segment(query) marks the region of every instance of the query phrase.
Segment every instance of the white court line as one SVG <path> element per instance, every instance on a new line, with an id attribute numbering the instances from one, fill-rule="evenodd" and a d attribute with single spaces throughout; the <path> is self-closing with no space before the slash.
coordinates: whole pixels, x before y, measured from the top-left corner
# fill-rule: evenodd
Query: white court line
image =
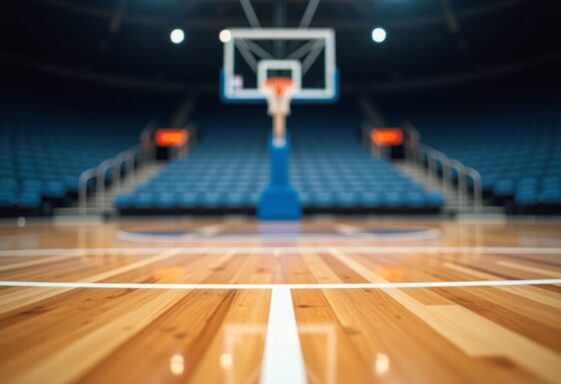
<path id="1" fill-rule="evenodd" d="M 246 252 L 275 253 L 273 252 L 290 253 L 315 252 L 329 252 L 330 248 L 343 252 L 389 254 L 417 253 L 421 254 L 442 253 L 449 253 L 453 254 L 466 253 L 521 254 L 561 255 L 561 247 L 506 247 L 484 246 L 476 247 L 430 246 L 315 246 L 270 247 L 266 245 L 245 247 L 236 245 L 236 249 Z M 176 247 L 162 246 L 160 247 L 126 247 L 104 248 L 57 248 L 0 250 L 0 257 L 13 256 L 34 256 L 57 255 L 64 253 L 76 253 L 77 256 L 106 254 L 111 253 L 115 254 L 119 253 L 150 254 L 164 250 L 172 249 L 181 254 L 196 254 L 205 253 L 210 254 L 217 253 L 221 254 L 230 247 Z"/>
<path id="2" fill-rule="evenodd" d="M 401 230 L 408 230 L 413 232 L 399 232 L 393 233 L 389 232 L 385 233 L 376 233 L 368 232 L 368 228 L 365 228 L 344 224 L 337 225 L 339 234 L 347 235 L 351 237 L 358 238 L 363 237 L 367 239 L 384 240 L 400 240 L 404 241 L 411 240 L 423 240 L 436 239 L 441 237 L 441 231 L 435 228 L 429 228 L 416 226 L 416 227 L 399 228 Z M 307 234 L 301 233 L 302 237 L 305 238 Z M 392 228 L 383 228 L 383 230 L 392 230 Z"/>
<path id="3" fill-rule="evenodd" d="M 268 324 L 263 362 L 263 369 L 261 379 L 261 384 L 302 384 L 307 383 L 303 357 L 300 344 L 298 329 L 295 317 L 290 288 L 285 286 L 276 286 L 272 290 Z"/>
<path id="4" fill-rule="evenodd" d="M 186 283 L 103 283 L 77 282 L 44 282 L 22 281 L 0 281 L 0 286 L 7 287 L 29 287 L 52 288 L 83 288 L 106 289 L 161 289 L 184 290 L 204 289 L 209 290 L 269 290 L 278 288 L 295 289 L 364 289 L 413 288 L 488 287 L 535 285 L 556 285 L 561 284 L 561 278 L 553 279 L 513 280 L 492 280 L 458 281 L 420 282 L 366 283 L 342 283 L 276 284 L 272 283 L 264 284 L 239 283 L 241 284 L 228 283 L 208 284 Z"/>
<path id="5" fill-rule="evenodd" d="M 322 233 L 270 234 L 235 234 L 221 233 L 218 231 L 195 233 L 189 233 L 181 235 L 139 233 L 124 231 L 119 231 L 116 236 L 117 240 L 121 241 L 140 242 L 153 242 L 180 243 L 206 241 L 246 241 L 250 239 L 263 240 L 292 241 L 296 239 L 300 240 L 307 239 L 322 239 L 327 238 L 335 240 L 398 240 L 403 241 L 426 240 L 436 239 L 441 237 L 441 232 L 436 229 L 424 229 L 409 233 L 373 233 L 356 231 L 342 230 L 337 233 L 332 233 L 328 232 Z"/>

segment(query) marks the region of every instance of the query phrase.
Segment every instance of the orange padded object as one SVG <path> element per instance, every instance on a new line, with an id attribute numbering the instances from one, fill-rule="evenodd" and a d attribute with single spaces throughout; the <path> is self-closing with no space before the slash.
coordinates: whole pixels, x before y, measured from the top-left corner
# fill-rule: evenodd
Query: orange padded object
<path id="1" fill-rule="evenodd" d="M 155 140 L 156 144 L 161 147 L 177 147 L 182 146 L 188 142 L 189 136 L 187 130 L 183 129 L 159 129 L 156 131 Z"/>
<path id="2" fill-rule="evenodd" d="M 398 128 L 376 128 L 371 131 L 371 140 L 378 145 L 389 146 L 400 146 L 403 142 L 403 132 Z"/>
<path id="3" fill-rule="evenodd" d="M 293 86 L 294 82 L 292 79 L 285 77 L 271 77 L 266 80 L 264 85 L 267 88 L 273 89 L 274 93 L 278 96 L 282 95 L 289 87 Z"/>

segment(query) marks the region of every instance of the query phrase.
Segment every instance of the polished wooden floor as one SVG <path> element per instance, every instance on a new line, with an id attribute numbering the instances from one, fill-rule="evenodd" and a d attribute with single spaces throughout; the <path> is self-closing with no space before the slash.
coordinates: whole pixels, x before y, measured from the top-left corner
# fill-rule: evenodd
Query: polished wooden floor
<path id="1" fill-rule="evenodd" d="M 0 383 L 265 383 L 267 340 L 272 289 L 289 287 L 307 383 L 561 383 L 561 222 L 551 220 L 485 221 L 452 221 L 413 219 L 317 219 L 305 221 L 298 226 L 261 225 L 249 219 L 152 220 L 111 222 L 26 222 L 0 224 Z M 406 229 L 427 231 L 408 235 Z"/>

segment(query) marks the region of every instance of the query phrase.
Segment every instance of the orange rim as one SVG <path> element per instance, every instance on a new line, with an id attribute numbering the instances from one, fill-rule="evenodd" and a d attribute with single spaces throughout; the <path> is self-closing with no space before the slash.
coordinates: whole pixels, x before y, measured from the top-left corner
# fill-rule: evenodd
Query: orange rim
<path id="1" fill-rule="evenodd" d="M 271 77 L 264 82 L 264 86 L 269 89 L 272 89 L 277 96 L 280 96 L 284 94 L 288 88 L 294 85 L 294 81 L 292 79 L 285 77 Z"/>

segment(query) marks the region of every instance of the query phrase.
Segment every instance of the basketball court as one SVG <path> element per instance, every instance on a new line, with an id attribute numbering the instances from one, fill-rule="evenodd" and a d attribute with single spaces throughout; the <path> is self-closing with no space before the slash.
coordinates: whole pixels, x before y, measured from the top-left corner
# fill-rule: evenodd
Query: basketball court
<path id="1" fill-rule="evenodd" d="M 0 384 L 124 383 L 327 384 L 402 383 L 561 383 L 561 101 L 560 52 L 554 3 L 504 0 L 499 1 L 271 0 L 193 0 L 149 1 L 28 0 L 8 6 L 0 34 L 19 36 L 0 50 L 0 183 Z"/>
<path id="2" fill-rule="evenodd" d="M 561 253 L 558 222 L 507 222 L 373 219 L 369 220 L 306 220 L 300 224 L 264 225 L 249 219 L 213 220 L 175 220 L 98 223 L 32 223 L 21 228 L 3 226 L 1 231 L 0 272 L 2 376 L 4 382 L 174 382 L 178 381 L 239 383 L 254 382 L 320 383 L 393 381 L 468 382 L 554 382 L 560 377 Z"/>

